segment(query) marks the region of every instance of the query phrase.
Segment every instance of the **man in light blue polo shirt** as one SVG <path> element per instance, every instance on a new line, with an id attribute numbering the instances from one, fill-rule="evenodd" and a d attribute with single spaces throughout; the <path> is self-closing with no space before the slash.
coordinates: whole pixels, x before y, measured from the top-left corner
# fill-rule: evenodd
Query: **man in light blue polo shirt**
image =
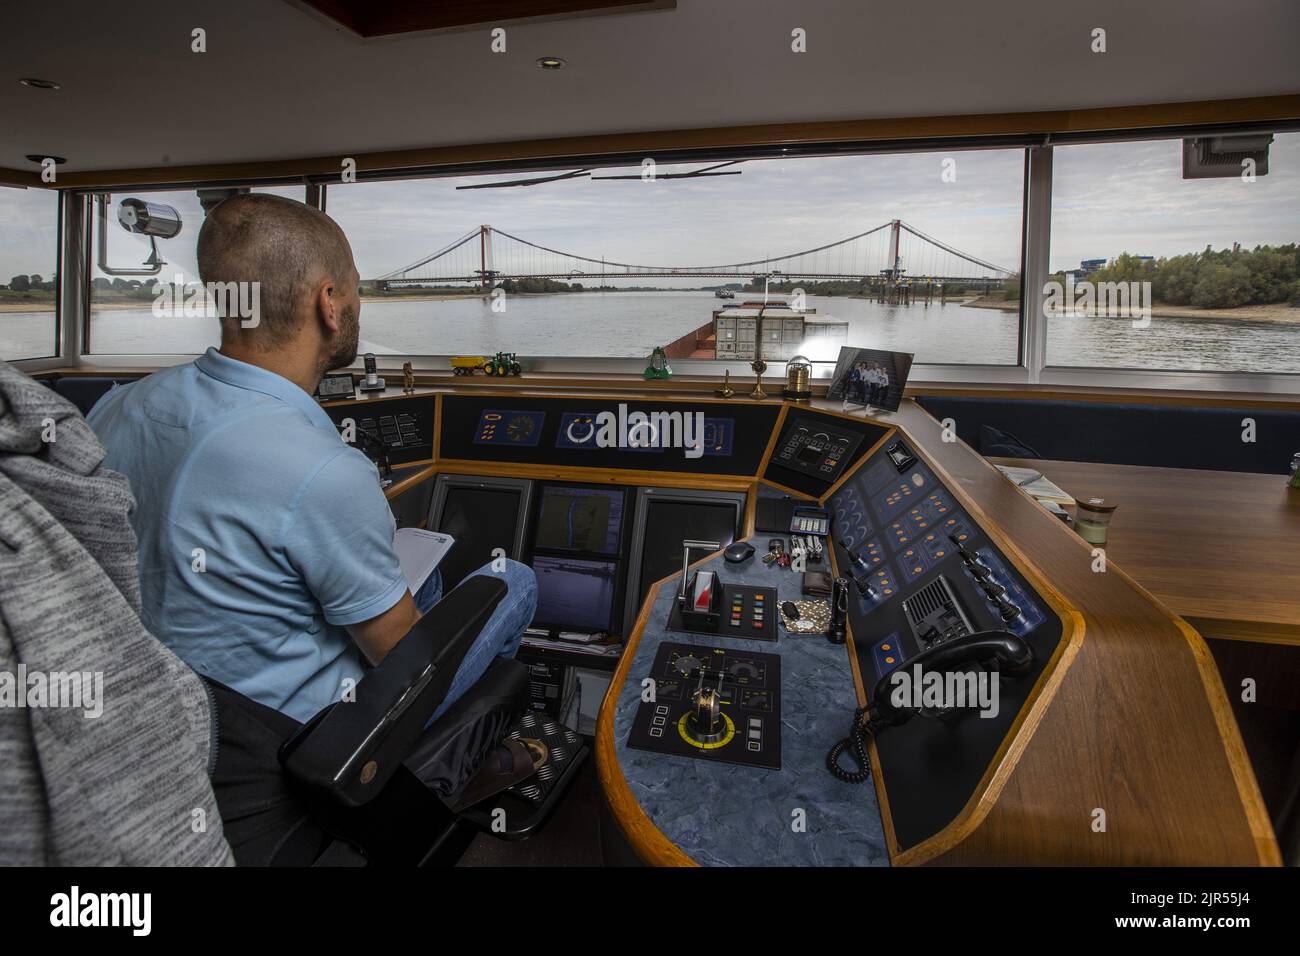
<path id="1" fill-rule="evenodd" d="M 303 722 L 340 697 L 364 674 L 363 657 L 377 664 L 441 595 L 436 579 L 413 598 L 393 550 L 394 522 L 373 465 L 360 451 L 343 442 L 331 420 L 311 396 L 325 371 L 351 364 L 358 346 L 359 277 L 344 233 L 325 214 L 287 198 L 248 193 L 228 199 L 210 211 L 198 239 L 199 272 L 204 282 L 258 283 L 257 316 L 222 318 L 222 348 L 107 393 L 87 418 L 108 451 L 105 465 L 128 476 L 138 504 L 132 518 L 139 542 L 144 625 L 196 670 Z M 536 605 L 536 584 L 531 568 L 506 561 L 504 571 L 477 571 L 504 577 L 509 589 L 455 676 L 444 710 L 479 678 L 495 656 L 513 656 Z"/>

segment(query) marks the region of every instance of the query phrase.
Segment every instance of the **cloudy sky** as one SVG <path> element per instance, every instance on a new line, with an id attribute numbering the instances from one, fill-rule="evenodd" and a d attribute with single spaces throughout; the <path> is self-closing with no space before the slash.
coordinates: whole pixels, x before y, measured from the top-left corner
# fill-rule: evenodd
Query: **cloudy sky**
<path id="1" fill-rule="evenodd" d="M 696 265 L 754 260 L 827 244 L 898 218 L 949 245 L 997 265 L 1019 268 L 1024 153 L 1010 149 L 745 162 L 740 175 L 671 182 L 573 180 L 525 188 L 457 191 L 454 186 L 512 176 L 360 183 L 329 188 L 328 209 L 349 235 L 362 276 L 370 279 L 404 266 L 485 224 L 546 246 L 591 257 L 635 263 Z M 1075 267 L 1081 259 L 1115 256 L 1121 252 L 1166 256 L 1239 242 L 1246 246 L 1300 241 L 1300 133 L 1278 134 L 1272 148 L 1270 174 L 1255 181 L 1180 179 L 1180 140 L 1058 147 L 1055 152 L 1054 207 L 1051 264 L 1054 269 Z M 17 273 L 54 272 L 54 198 L 44 191 L 0 188 L 0 283 Z M 161 243 L 169 277 L 178 268 L 189 278 L 195 273 L 194 244 L 203 217 L 191 189 L 147 197 L 176 206 L 186 222 L 180 237 Z M 147 256 L 148 243 L 111 225 L 110 254 L 115 265 L 136 266 Z M 937 254 L 914 243 L 904 247 L 904 267 L 917 274 L 938 267 Z M 943 181 L 944 159 L 955 158 L 956 181 Z M 300 199 L 301 187 L 273 190 Z M 660 173 L 697 167 L 660 167 Z"/>

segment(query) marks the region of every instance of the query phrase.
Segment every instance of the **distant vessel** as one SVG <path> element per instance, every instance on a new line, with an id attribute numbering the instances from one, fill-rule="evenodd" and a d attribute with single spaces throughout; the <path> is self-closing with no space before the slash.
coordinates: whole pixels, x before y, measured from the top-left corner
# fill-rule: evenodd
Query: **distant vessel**
<path id="1" fill-rule="evenodd" d="M 728 290 L 718 290 L 714 292 L 716 298 L 725 299 L 735 299 L 735 292 Z"/>

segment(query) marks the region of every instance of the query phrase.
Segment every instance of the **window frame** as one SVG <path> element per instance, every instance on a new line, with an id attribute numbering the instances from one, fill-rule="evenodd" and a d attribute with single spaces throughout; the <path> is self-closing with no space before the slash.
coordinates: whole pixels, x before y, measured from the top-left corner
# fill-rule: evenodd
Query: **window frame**
<path id="1" fill-rule="evenodd" d="M 64 190 L 58 190 L 55 211 L 55 264 L 57 279 L 53 312 L 54 324 L 52 346 L 54 350 L 52 355 L 10 359 L 0 359 L 17 368 L 27 371 L 37 371 L 67 364 L 64 357 L 74 353 L 67 351 L 65 339 L 63 318 L 64 314 L 63 303 L 68 279 L 64 271 L 67 228 L 64 209 L 69 204 Z M 27 186 L 31 189 L 39 189 L 44 187 Z"/>
<path id="2" fill-rule="evenodd" d="M 1141 141 L 1257 131 L 1279 132 L 1300 130 L 1300 121 L 1271 122 L 1123 129 L 1097 133 L 1067 133 L 829 142 L 645 151 L 661 164 L 750 159 L 1018 148 L 1025 154 L 1018 362 L 1012 365 L 916 363 L 911 370 L 913 383 L 1237 392 L 1267 395 L 1300 395 L 1300 374 L 1067 367 L 1046 365 L 1047 319 L 1043 304 L 1051 242 L 1052 152 L 1055 144 Z M 89 198 L 97 193 L 128 190 L 139 192 L 230 186 L 305 185 L 307 201 L 325 210 L 329 184 L 341 182 L 337 174 L 247 180 L 173 183 L 73 190 L 61 238 L 60 276 L 72 276 L 67 259 L 76 258 L 80 271 L 79 296 L 61 295 L 57 309 L 61 328 L 78 332 L 77 336 L 63 335 L 64 355 L 89 368 L 148 368 L 191 361 L 194 355 L 87 353 L 90 285 Z M 579 166 L 602 167 L 639 165 L 644 154 L 606 153 L 357 172 L 357 182 L 541 171 Z M 579 377 L 592 373 L 641 377 L 646 359 L 576 358 L 530 358 L 530 371 Z M 679 359 L 672 364 L 679 375 L 718 377 L 726 370 L 741 380 L 753 373 L 746 361 Z M 448 355 L 385 354 L 384 365 L 411 362 L 416 371 L 446 371 Z M 817 363 L 814 379 L 828 381 L 833 363 Z M 767 376 L 783 376 L 785 363 L 770 362 Z M 62 280 L 61 291 L 74 291 Z"/>

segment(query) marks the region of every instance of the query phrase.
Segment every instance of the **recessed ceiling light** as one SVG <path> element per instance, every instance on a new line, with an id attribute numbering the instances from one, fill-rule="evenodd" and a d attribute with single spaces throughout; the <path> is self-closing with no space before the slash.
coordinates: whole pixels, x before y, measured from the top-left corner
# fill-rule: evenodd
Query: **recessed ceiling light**
<path id="1" fill-rule="evenodd" d="M 46 90 L 57 90 L 61 89 L 60 85 L 55 82 L 43 79 L 35 78 L 21 78 L 19 81 L 22 85 L 34 88 Z"/>
<path id="2" fill-rule="evenodd" d="M 27 154 L 25 158 L 33 163 L 42 164 L 48 159 L 53 161 L 57 165 L 61 165 L 67 162 L 66 158 L 58 156 L 43 154 Z"/>
<path id="3" fill-rule="evenodd" d="M 539 68 L 546 70 L 558 70 L 563 68 L 567 62 L 564 59 L 552 56 L 545 56 L 540 58 L 536 61 Z"/>

